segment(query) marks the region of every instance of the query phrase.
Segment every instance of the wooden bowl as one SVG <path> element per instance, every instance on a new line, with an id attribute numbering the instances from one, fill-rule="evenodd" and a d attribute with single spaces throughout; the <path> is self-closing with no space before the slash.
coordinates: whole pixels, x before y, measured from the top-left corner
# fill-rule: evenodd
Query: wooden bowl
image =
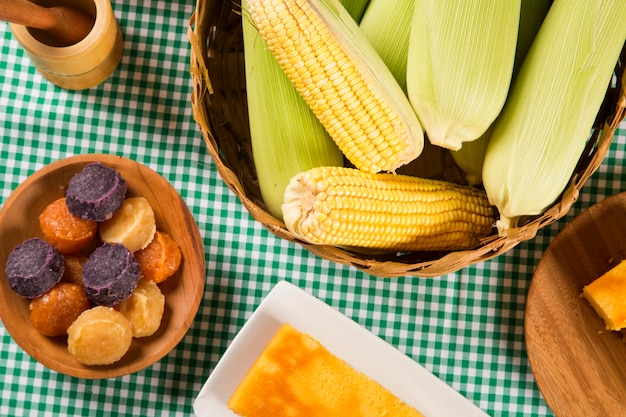
<path id="1" fill-rule="evenodd" d="M 588 301 L 581 296 L 583 288 L 626 258 L 626 192 L 622 192 L 593 205 L 567 224 L 550 244 L 540 261 L 534 274 L 529 290 L 525 309 L 524 326 L 525 340 L 530 364 L 538 387 L 554 414 L 559 417 L 588 416 L 621 417 L 625 415 L 626 381 L 626 345 L 625 334 L 606 330 L 603 319 L 598 315 Z"/>
<path id="2" fill-rule="evenodd" d="M 36 172 L 19 185 L 9 197 L 0 211 L 0 316 L 8 332 L 19 346 L 36 360 L 51 369 L 70 376 L 92 379 L 110 378 L 133 373 L 154 363 L 169 353 L 184 336 L 196 314 L 203 294 L 205 279 L 204 249 L 198 228 L 187 206 L 174 188 L 162 177 L 152 170 L 132 160 L 117 156 L 93 154 L 70 157 L 53 163 Z M 182 254 L 182 260 L 179 270 L 167 280 L 159 285 L 165 297 L 165 310 L 160 328 L 153 336 L 142 338 L 134 338 L 129 351 L 119 362 L 105 366 L 87 366 L 78 362 L 67 350 L 67 337 L 47 337 L 39 333 L 30 322 L 29 300 L 21 297 L 11 289 L 6 278 L 5 267 L 8 255 L 15 246 L 30 237 L 42 237 L 38 221 L 39 215 L 49 203 L 64 196 L 69 179 L 90 162 L 100 162 L 117 170 L 125 179 L 128 186 L 127 197 L 142 196 L 150 202 L 155 214 L 157 229 L 168 233 L 179 244 Z"/>

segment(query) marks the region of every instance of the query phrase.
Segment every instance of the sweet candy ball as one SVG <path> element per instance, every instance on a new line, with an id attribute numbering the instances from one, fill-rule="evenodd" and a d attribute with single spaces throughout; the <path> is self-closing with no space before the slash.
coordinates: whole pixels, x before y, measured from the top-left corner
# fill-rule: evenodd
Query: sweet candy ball
<path id="1" fill-rule="evenodd" d="M 64 271 L 64 262 L 63 257 L 54 246 L 39 238 L 30 238 L 14 248 L 9 255 L 5 267 L 5 271 L 10 287 L 20 295 L 27 298 L 35 298 L 43 294 L 51 289 L 56 284 L 60 281 Z"/>
<path id="2" fill-rule="evenodd" d="M 99 234 L 103 242 L 112 243 L 119 243 L 125 246 L 132 252 L 145 248 L 152 240 L 156 230 L 155 216 L 152 208 L 148 201 L 142 197 L 133 197 L 124 200 L 120 209 L 112 218 L 100 224 Z"/>
<path id="3" fill-rule="evenodd" d="M 86 365 L 107 365 L 119 361 L 128 351 L 132 342 L 132 329 L 130 323 L 124 315 L 110 307 L 97 306 L 83 312 L 70 326 L 67 331 L 68 337 L 68 351 L 80 362 Z"/>
<path id="4" fill-rule="evenodd" d="M 81 253 L 72 253 L 70 254 L 66 254 L 63 256 L 64 260 L 65 268 L 61 281 L 66 282 L 73 283 L 78 285 L 82 287 L 82 272 L 83 266 L 86 262 L 88 258 Z"/>
<path id="5" fill-rule="evenodd" d="M 65 198 L 60 198 L 48 205 L 44 210 L 39 217 L 39 223 L 45 240 L 49 243 L 56 247 L 61 254 L 65 254 L 82 251 L 88 247 L 94 240 L 97 234 L 97 222 L 82 219 L 70 213 L 67 207 Z"/>
<path id="6" fill-rule="evenodd" d="M 29 305 L 30 313 L 30 318 L 33 325 L 41 334 L 48 336 L 58 336 L 65 335 L 69 327 L 81 313 L 91 307 L 90 303 L 80 286 L 72 283 L 60 282 L 53 287 L 41 296 L 31 300 Z"/>
<path id="7" fill-rule="evenodd" d="M 92 163 L 87 165 L 70 179 L 66 193 L 66 203 L 69 211 L 76 216 L 85 220 L 102 221 L 110 219 L 120 208 L 125 197 L 127 186 L 126 182 L 121 175 L 115 170 L 100 163 Z"/>
<path id="8" fill-rule="evenodd" d="M 151 336 L 159 329 L 164 311 L 165 302 L 165 298 L 156 283 L 146 278 L 141 278 L 133 294 L 127 299 L 117 304 L 114 308 L 122 313 L 129 321 L 132 327 L 133 336 L 137 338 Z"/>
<path id="9" fill-rule="evenodd" d="M 124 246 L 120 244 L 111 244 L 105 243 L 93 252 L 83 266 L 82 275 L 83 287 L 88 299 L 95 304 L 103 306 L 112 306 L 128 298 L 134 290 L 140 277 L 140 267 L 132 253 Z"/>
<path id="10" fill-rule="evenodd" d="M 174 274 L 178 269 L 180 265 L 182 256 L 181 251 L 177 243 L 166 233 L 157 230 L 153 239 L 147 247 L 134 253 L 135 256 L 140 266 L 143 276 L 157 283 L 161 283 Z"/>

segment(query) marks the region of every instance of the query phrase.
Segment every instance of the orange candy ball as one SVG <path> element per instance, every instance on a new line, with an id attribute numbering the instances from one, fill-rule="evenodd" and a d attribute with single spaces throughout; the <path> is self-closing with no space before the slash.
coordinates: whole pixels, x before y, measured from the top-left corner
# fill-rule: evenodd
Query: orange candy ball
<path id="1" fill-rule="evenodd" d="M 160 231 L 156 231 L 153 239 L 145 248 L 134 253 L 136 259 L 140 266 L 143 276 L 157 283 L 161 283 L 174 274 L 179 268 L 181 261 L 181 252 L 177 243 L 167 234 Z"/>
<path id="2" fill-rule="evenodd" d="M 32 300 L 29 305 L 30 313 L 30 318 L 33 325 L 41 334 L 48 336 L 58 336 L 65 335 L 68 328 L 82 312 L 90 308 L 91 306 L 81 287 L 71 283 L 61 282 L 45 293 L 41 296 Z"/>
<path id="3" fill-rule="evenodd" d="M 44 240 L 56 247 L 61 254 L 76 252 L 86 249 L 93 241 L 97 234 L 97 222 L 94 221 L 84 220 L 73 215 L 68 211 L 64 198 L 60 198 L 47 206 L 39 217 L 40 226 L 43 233 Z"/>
<path id="4" fill-rule="evenodd" d="M 60 281 L 73 283 L 82 286 L 82 270 L 83 266 L 88 259 L 87 257 L 80 253 L 73 253 L 69 254 L 64 254 L 64 263 L 65 267 L 64 272 Z"/>

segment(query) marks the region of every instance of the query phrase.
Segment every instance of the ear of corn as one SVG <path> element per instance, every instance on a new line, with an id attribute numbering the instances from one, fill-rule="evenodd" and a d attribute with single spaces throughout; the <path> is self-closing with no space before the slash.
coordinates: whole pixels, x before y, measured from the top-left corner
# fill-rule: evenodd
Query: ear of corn
<path id="1" fill-rule="evenodd" d="M 496 123 L 486 154 L 483 172 L 484 185 L 491 202 L 497 206 L 501 215 L 499 226 L 501 231 L 516 226 L 520 216 L 540 214 L 555 201 L 565 188 L 582 153 L 626 37 L 626 0 L 579 1 L 575 0 L 555 0 L 522 65 L 502 114 Z"/>
<path id="2" fill-rule="evenodd" d="M 415 0 L 408 58 L 407 83 L 408 95 L 430 141 L 437 145 L 457 151 L 463 142 L 474 140 L 480 137 L 497 117 L 503 106 L 510 86 L 516 47 L 520 8 L 520 0 Z"/>
<path id="3" fill-rule="evenodd" d="M 286 190 L 283 215 L 287 228 L 299 238 L 310 243 L 394 250 L 461 250 L 471 248 L 490 233 L 495 220 L 493 210 L 483 191 L 446 182 L 385 173 L 373 174 L 349 168 L 335 167 L 319 167 L 299 174 L 293 178 Z"/>
<path id="4" fill-rule="evenodd" d="M 549 10 L 553 0 L 521 0 L 520 14 L 517 45 L 513 71 L 513 79 L 515 78 Z"/>
<path id="5" fill-rule="evenodd" d="M 242 19 L 249 121 L 253 156 L 261 193 L 268 212 L 278 219 L 282 219 L 281 207 L 285 189 L 292 177 L 299 172 L 321 165 L 343 165 L 343 156 L 328 134 L 286 76 L 244 12 Z"/>
<path id="6" fill-rule="evenodd" d="M 512 78 L 514 80 L 519 69 L 550 7 L 552 0 L 521 0 L 520 18 L 519 25 L 517 45 Z M 460 149 L 451 153 L 456 163 L 466 174 L 466 178 L 469 185 L 477 186 L 482 184 L 482 172 L 485 155 L 487 148 L 493 129 L 493 123 L 482 136 L 473 141 L 468 141 L 463 143 Z"/>
<path id="7" fill-rule="evenodd" d="M 415 0 L 371 0 L 360 23 L 360 27 L 369 41 L 390 70 L 401 87 L 406 94 L 406 79 L 408 52 L 414 3 Z"/>
<path id="8" fill-rule="evenodd" d="M 361 20 L 371 0 L 340 0 L 342 4 L 346 10 L 354 20 L 355 22 L 359 23 Z"/>
<path id="9" fill-rule="evenodd" d="M 340 3 L 333 0 L 247 0 L 248 9 L 255 26 L 289 78 L 346 157 L 358 168 L 369 172 L 392 171 L 416 158 L 423 150 L 423 130 L 406 97 L 388 69 Z"/>
<path id="10" fill-rule="evenodd" d="M 482 184 L 482 172 L 485 155 L 493 129 L 493 125 L 488 128 L 488 130 L 476 140 L 464 142 L 461 148 L 455 151 L 451 151 L 451 154 L 455 162 L 458 166 L 465 174 L 465 179 L 470 186 L 478 186 Z"/>

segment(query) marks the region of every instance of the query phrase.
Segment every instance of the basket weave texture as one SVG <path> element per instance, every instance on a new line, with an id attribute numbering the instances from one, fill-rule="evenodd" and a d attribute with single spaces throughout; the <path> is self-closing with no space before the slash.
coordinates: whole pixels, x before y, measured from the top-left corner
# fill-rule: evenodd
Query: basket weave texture
<path id="1" fill-rule="evenodd" d="M 472 250 L 452 252 L 407 252 L 363 253 L 327 245 L 314 245 L 301 241 L 286 229 L 285 224 L 267 212 L 257 183 L 252 153 L 248 120 L 240 7 L 240 0 L 198 0 L 195 12 L 191 17 L 188 32 L 191 48 L 190 72 L 194 88 L 191 101 L 194 116 L 210 154 L 224 182 L 233 191 L 253 217 L 276 236 L 301 245 L 322 258 L 355 267 L 375 276 L 384 277 L 413 276 L 428 277 L 439 276 L 500 255 L 523 241 L 532 239 L 540 229 L 563 217 L 578 198 L 579 190 L 600 165 L 608 149 L 617 128 L 626 115 L 626 97 L 622 81 L 626 59 L 626 46 L 622 51 L 615 72 L 618 81 L 609 88 L 586 147 L 567 186 L 558 200 L 541 215 L 523 220 L 518 228 L 510 229 L 505 236 L 499 236 L 495 231 Z M 430 149 L 430 159 L 436 162 L 429 177 L 457 181 L 459 171 L 446 150 Z"/>

